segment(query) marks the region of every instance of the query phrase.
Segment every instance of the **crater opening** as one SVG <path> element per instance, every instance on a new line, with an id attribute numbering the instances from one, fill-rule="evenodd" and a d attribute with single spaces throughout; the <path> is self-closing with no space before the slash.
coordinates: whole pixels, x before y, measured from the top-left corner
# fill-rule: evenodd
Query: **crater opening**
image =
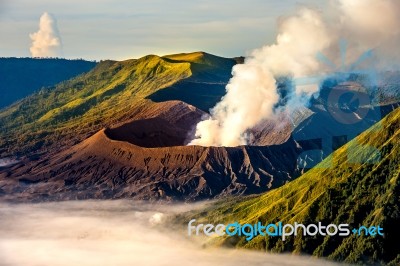
<path id="1" fill-rule="evenodd" d="M 134 121 L 115 128 L 110 128 L 105 130 L 105 134 L 111 139 L 121 141 L 125 141 L 138 146 L 150 148 L 162 147 L 179 146 L 185 145 L 191 129 L 182 128 L 176 125 L 172 125 L 164 119 L 156 117 L 157 118 L 152 118 Z"/>
<path id="2" fill-rule="evenodd" d="M 106 129 L 105 133 L 107 137 L 113 140 L 128 142 L 137 146 L 148 148 L 168 147 L 177 146 L 184 146 L 190 141 L 193 136 L 197 124 L 205 114 L 204 112 L 194 107 L 181 102 L 175 102 L 172 107 L 166 108 L 162 108 L 152 111 L 156 112 L 156 116 L 147 117 L 130 121 L 120 125 Z"/>

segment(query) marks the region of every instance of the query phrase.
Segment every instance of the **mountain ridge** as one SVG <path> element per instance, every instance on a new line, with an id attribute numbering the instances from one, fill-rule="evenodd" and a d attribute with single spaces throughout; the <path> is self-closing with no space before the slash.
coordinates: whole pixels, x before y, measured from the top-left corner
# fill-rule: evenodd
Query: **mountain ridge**
<path id="1" fill-rule="evenodd" d="M 400 212 L 398 203 L 400 202 L 400 172 L 398 155 L 400 151 L 400 108 L 397 108 L 379 122 L 350 142 L 337 150 L 317 166 L 295 180 L 281 187 L 258 196 L 252 196 L 221 201 L 198 212 L 191 212 L 177 218 L 180 221 L 188 221 L 194 218 L 200 223 L 228 223 L 236 221 L 242 224 L 247 223 L 253 224 L 259 221 L 266 224 L 280 221 L 284 223 L 298 223 L 307 224 L 321 222 L 326 225 L 332 223 L 338 224 L 347 223 L 354 227 L 376 225 L 381 225 L 384 229 L 385 237 L 359 237 L 352 235 L 347 237 L 333 236 L 327 236 L 305 237 L 301 234 L 288 237 L 284 242 L 278 237 L 266 237 L 258 236 L 247 242 L 244 237 L 232 238 L 222 238 L 211 240 L 210 245 L 224 245 L 277 252 L 305 253 L 310 255 L 327 257 L 331 259 L 351 263 L 360 263 L 370 265 L 382 264 L 397 265 L 400 261 L 400 250 L 396 242 L 400 236 L 396 226 L 400 221 Z"/>
<path id="2" fill-rule="evenodd" d="M 109 60 L 101 62 L 89 73 L 40 92 L 0 113 L 0 125 L 5 130 L 0 132 L 0 154 L 7 156 L 11 154 L 22 155 L 17 158 L 5 158 L 13 165 L 9 167 L 2 166 L 0 172 L 4 193 L 9 199 L 44 200 L 60 200 L 82 198 L 119 198 L 124 196 L 139 199 L 193 200 L 243 194 L 260 193 L 283 185 L 299 176 L 349 140 L 355 137 L 398 105 L 393 104 L 386 107 L 370 105 L 353 110 L 350 115 L 351 124 L 340 124 L 334 114 L 343 112 L 336 104 L 329 102 L 329 95 L 347 87 L 334 80 L 335 88 L 326 87 L 318 98 L 303 110 L 297 110 L 295 117 L 289 117 L 284 113 L 273 119 L 267 119 L 248 131 L 253 137 L 247 146 L 227 148 L 223 147 L 185 147 L 193 136 L 197 122 L 209 115 L 203 110 L 206 105 L 217 102 L 225 92 L 225 83 L 230 77 L 232 67 L 237 61 L 202 53 L 170 55 L 168 59 L 154 55 L 119 62 Z M 174 99 L 174 90 L 183 91 L 198 103 L 192 105 Z M 162 90 L 167 93 L 161 102 L 152 102 L 151 97 Z M 128 162 L 126 156 L 129 151 L 132 155 Z M 120 149 L 129 145 L 128 152 Z M 191 152 L 203 155 L 192 157 Z M 360 120 L 365 111 L 367 115 Z M 175 163 L 166 164 L 170 160 Z M 188 188 L 197 187 L 192 191 Z"/>
<path id="3" fill-rule="evenodd" d="M 4 130 L 0 131 L 0 154 L 7 156 L 30 153 L 44 152 L 51 147 L 58 147 L 53 144 L 66 139 L 71 139 L 71 145 L 75 144 L 102 128 L 132 117 L 142 108 L 153 103 L 145 98 L 156 91 L 167 88 L 178 81 L 190 77 L 193 73 L 191 63 L 167 61 L 157 55 L 150 55 L 137 59 L 126 60 L 120 62 L 108 60 L 100 62 L 93 70 L 72 80 L 62 82 L 56 86 L 45 89 L 5 109 L 0 111 L 0 127 Z M 230 70 L 224 66 L 207 66 L 202 69 L 202 73 L 218 72 L 230 77 Z M 214 104 L 219 98 L 217 97 L 209 103 Z M 42 136 L 47 136 L 47 140 L 43 143 Z M 213 73 L 209 78 L 216 77 Z M 210 85 L 202 84 L 203 88 Z M 68 145 L 68 140 L 63 145 Z"/>

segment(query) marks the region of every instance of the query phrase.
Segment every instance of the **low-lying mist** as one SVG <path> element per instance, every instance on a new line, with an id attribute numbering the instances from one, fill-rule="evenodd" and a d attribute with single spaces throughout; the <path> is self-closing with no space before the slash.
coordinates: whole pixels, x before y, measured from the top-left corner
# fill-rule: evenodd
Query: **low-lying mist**
<path id="1" fill-rule="evenodd" d="M 291 255 L 275 255 L 256 252 L 228 249 L 203 249 L 198 238 L 188 238 L 185 234 L 185 230 L 174 232 L 169 229 L 169 224 L 163 224 L 167 215 L 194 209 L 202 206 L 202 204 L 169 205 L 151 204 L 123 200 L 119 201 L 83 201 L 48 203 L 32 204 L 16 204 L 0 203 L 0 265 L 7 265 L 145 265 L 273 265 L 337 265 L 337 264 L 313 258 Z"/>

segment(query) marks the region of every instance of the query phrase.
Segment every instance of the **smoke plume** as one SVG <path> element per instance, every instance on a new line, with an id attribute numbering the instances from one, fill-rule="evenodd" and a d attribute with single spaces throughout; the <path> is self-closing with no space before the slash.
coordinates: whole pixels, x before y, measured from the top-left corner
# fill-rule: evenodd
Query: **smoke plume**
<path id="1" fill-rule="evenodd" d="M 226 88 L 226 94 L 222 99 L 211 111 L 211 117 L 197 124 L 195 137 L 189 144 L 208 146 L 234 146 L 247 144 L 249 137 L 247 132 L 263 120 L 279 117 L 274 115 L 280 99 L 280 95 L 277 86 L 277 78 L 283 76 L 290 77 L 294 82 L 294 89 L 284 108 L 278 110 L 285 112 L 306 104 L 312 95 L 319 91 L 318 79 L 315 85 L 302 84 L 301 78 L 310 79 L 311 76 L 323 76 L 329 71 L 336 71 L 345 63 L 350 65 L 355 62 L 362 53 L 370 49 L 376 50 L 381 57 L 381 61 L 391 58 L 395 58 L 393 54 L 397 50 L 400 24 L 399 20 L 400 14 L 399 10 L 400 2 L 395 0 L 376 1 L 372 0 L 337 0 L 331 14 L 325 14 L 319 11 L 308 8 L 301 8 L 295 15 L 281 18 L 278 24 L 278 32 L 275 43 L 252 51 L 247 57 L 244 64 L 234 66 L 232 72 L 233 76 Z M 346 58 L 341 58 L 338 47 L 341 39 L 345 39 L 349 44 Z M 340 58 L 342 62 L 337 62 L 336 58 Z M 323 54 L 323 58 L 316 56 Z"/>
<path id="2" fill-rule="evenodd" d="M 62 56 L 62 44 L 60 35 L 58 29 L 56 20 L 54 16 L 46 12 L 40 17 L 39 28 L 37 32 L 30 34 L 30 36 L 32 43 L 30 50 L 32 57 L 57 57 Z"/>

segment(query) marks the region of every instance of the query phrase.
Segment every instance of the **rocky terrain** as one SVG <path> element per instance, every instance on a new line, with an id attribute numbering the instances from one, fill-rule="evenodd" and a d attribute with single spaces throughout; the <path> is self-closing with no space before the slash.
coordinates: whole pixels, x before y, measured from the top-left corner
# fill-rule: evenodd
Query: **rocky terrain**
<path id="1" fill-rule="evenodd" d="M 0 186 L 3 197 L 13 199 L 21 198 L 34 200 L 100 198 L 122 198 L 180 200 L 197 200 L 235 194 L 259 193 L 268 189 L 282 185 L 298 175 L 296 167 L 296 159 L 300 150 L 292 138 L 280 145 L 264 146 L 244 146 L 231 148 L 219 147 L 182 146 L 194 122 L 202 116 L 203 112 L 192 106 L 177 101 L 161 103 L 164 110 L 170 110 L 155 117 L 132 121 L 112 128 L 103 129 L 79 144 L 58 154 L 53 154 L 36 162 L 20 163 L 0 173 Z"/>

